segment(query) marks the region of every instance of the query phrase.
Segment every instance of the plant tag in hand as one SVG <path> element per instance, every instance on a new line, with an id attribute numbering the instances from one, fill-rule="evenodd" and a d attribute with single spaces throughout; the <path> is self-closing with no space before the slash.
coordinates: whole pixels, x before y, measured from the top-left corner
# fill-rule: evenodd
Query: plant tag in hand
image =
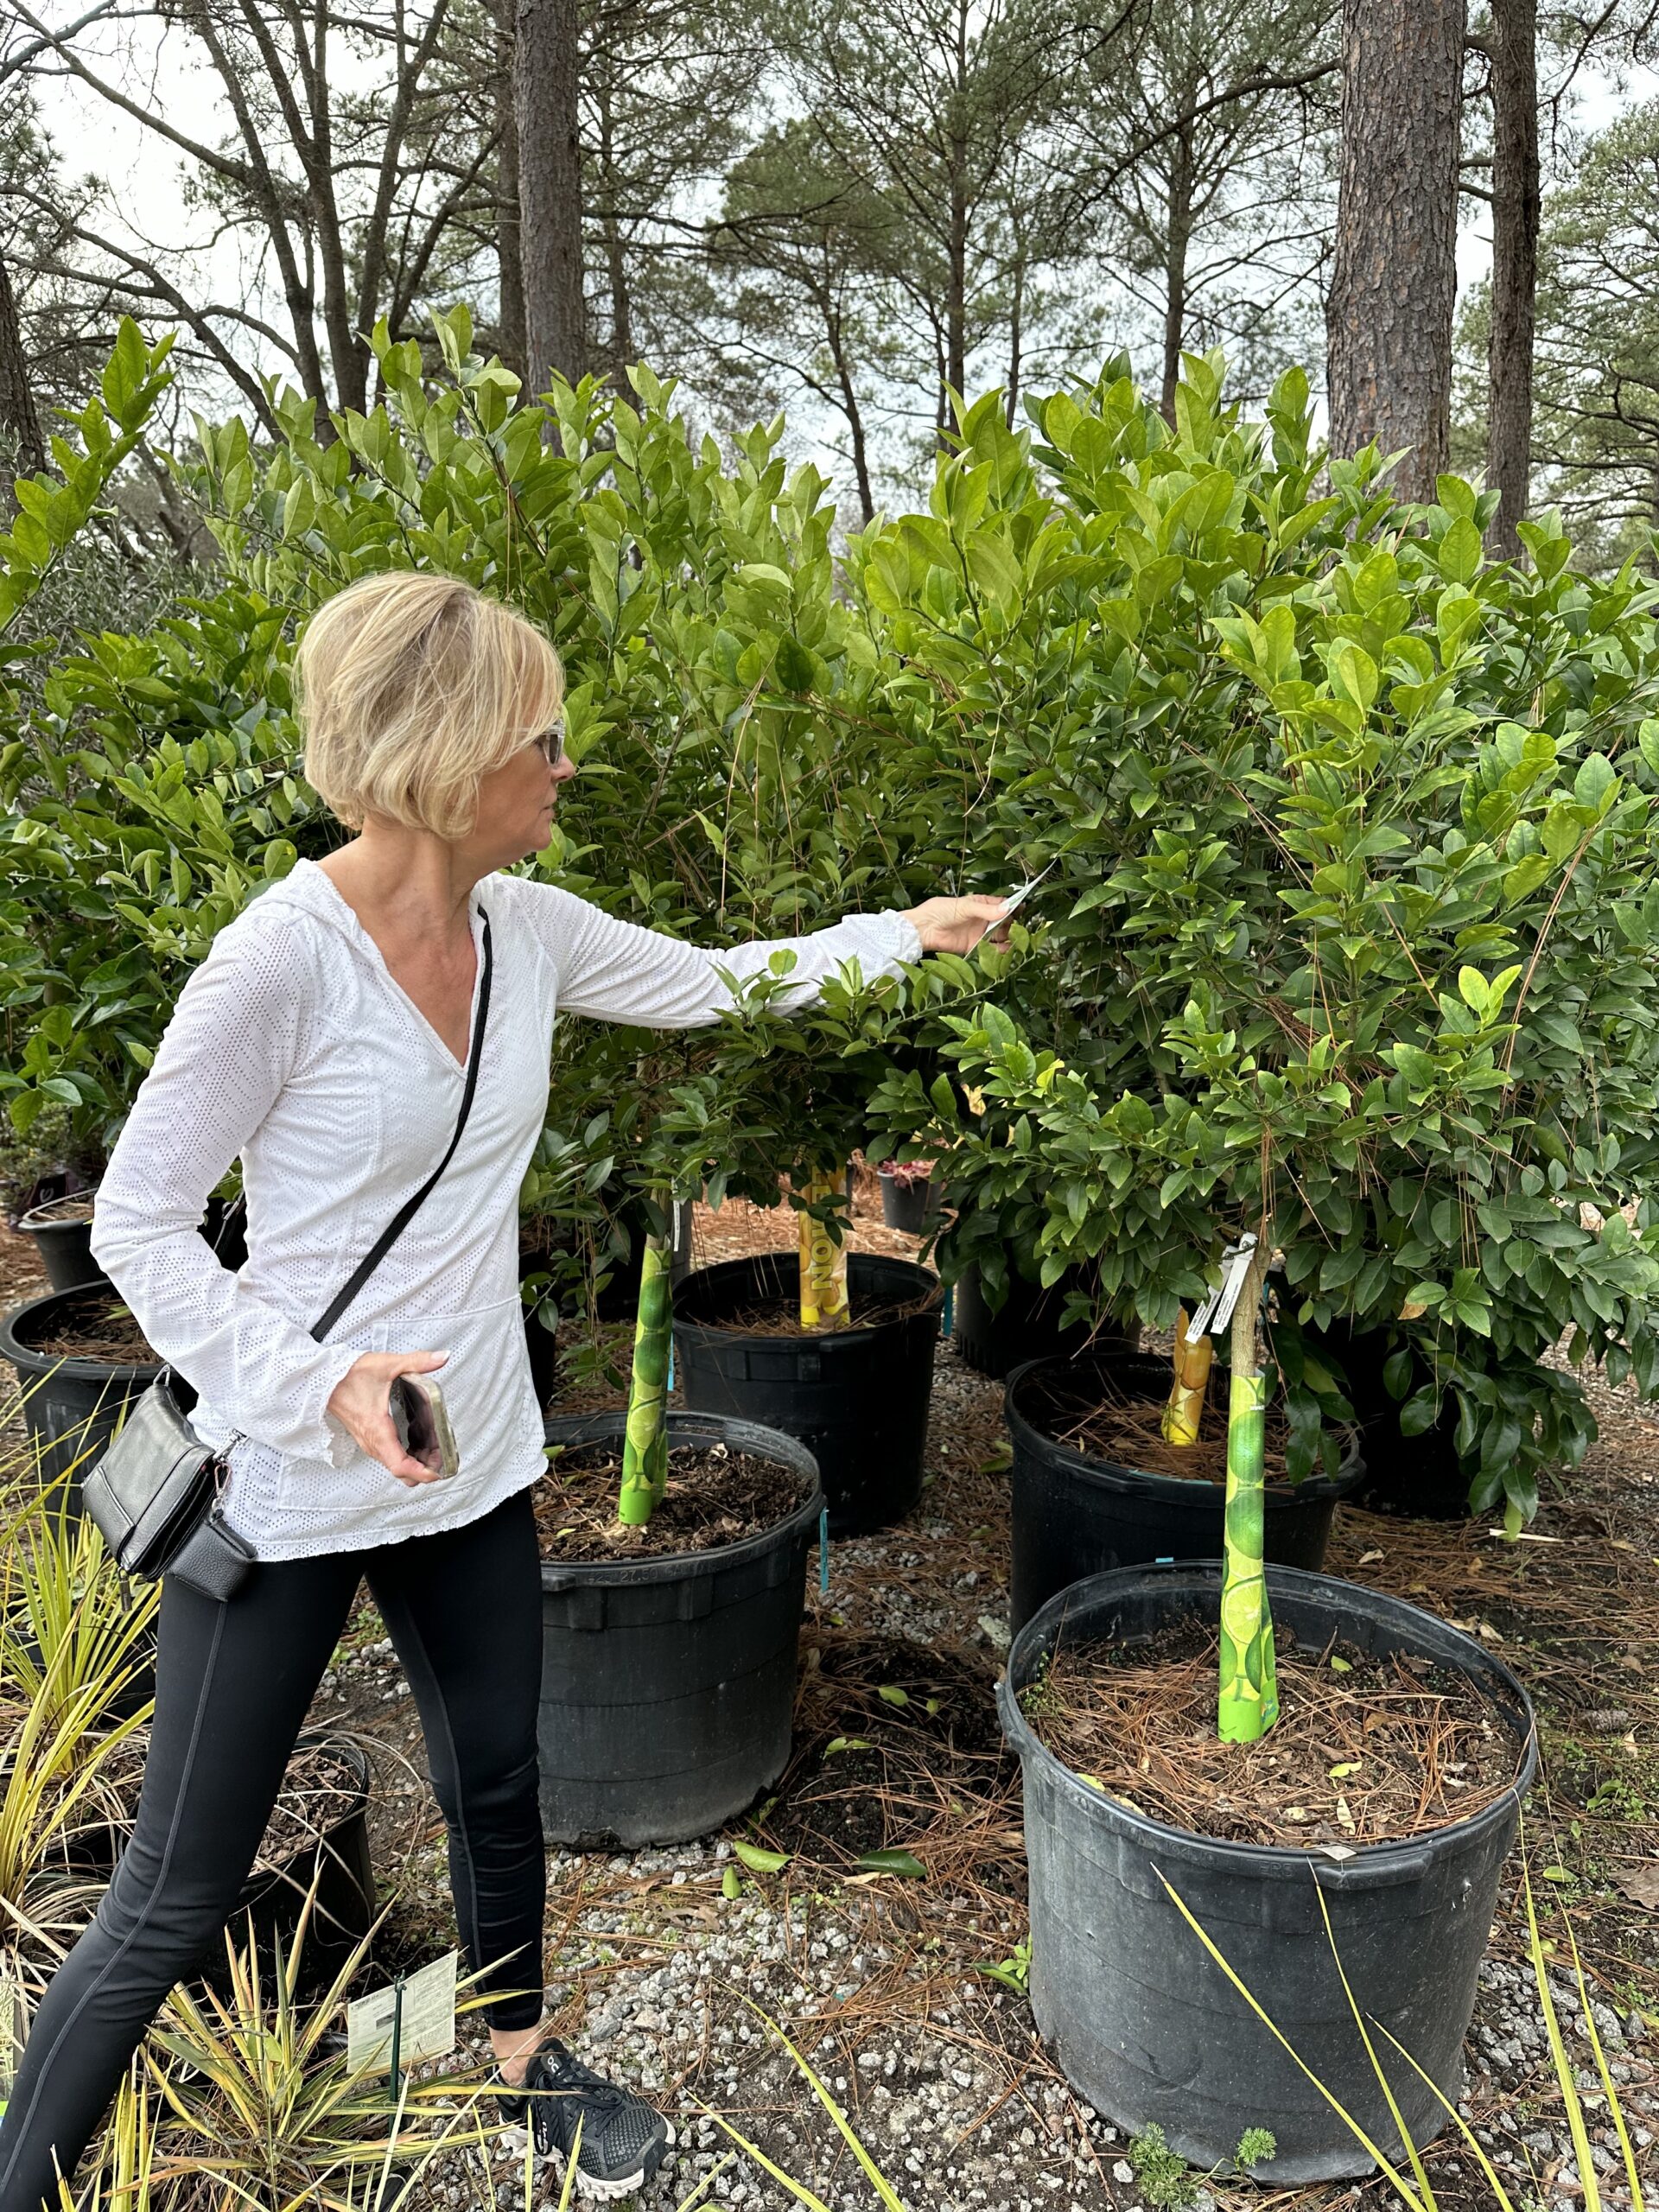
<path id="1" fill-rule="evenodd" d="M 455 1998 L 459 1952 L 452 1951 L 403 1980 L 399 2067 L 404 2070 L 424 2060 L 447 2056 L 455 2047 Z M 347 2064 L 352 2072 L 390 2071 L 397 1991 L 393 1984 L 347 2005 Z"/>
<path id="2" fill-rule="evenodd" d="M 1057 862 L 1052 861 L 1038 875 L 1030 879 L 1004 899 L 999 921 L 1006 921 L 1052 870 Z"/>

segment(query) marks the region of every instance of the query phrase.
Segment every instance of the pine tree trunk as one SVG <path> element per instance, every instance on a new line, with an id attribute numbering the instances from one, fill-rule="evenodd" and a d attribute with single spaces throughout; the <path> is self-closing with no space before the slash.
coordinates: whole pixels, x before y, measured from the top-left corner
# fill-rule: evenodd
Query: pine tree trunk
<path id="1" fill-rule="evenodd" d="M 1182 353 L 1185 342 L 1188 257 L 1192 229 L 1192 172 L 1190 148 L 1184 134 L 1173 141 L 1168 199 L 1166 266 L 1166 299 L 1160 410 L 1172 427 L 1175 422 L 1175 398 L 1180 378 Z"/>
<path id="2" fill-rule="evenodd" d="M 46 447 L 29 376 L 29 365 L 10 275 L 3 258 L 0 257 L 0 425 L 16 439 L 17 472 L 23 474 L 41 474 L 47 466 Z"/>
<path id="3" fill-rule="evenodd" d="M 1374 437 L 1385 454 L 1408 449 L 1394 481 L 1406 499 L 1432 498 L 1448 453 L 1462 72 L 1467 0 L 1344 0 L 1341 163 L 1337 238 L 1327 312 L 1328 386 L 1332 452 L 1347 457 Z"/>
<path id="4" fill-rule="evenodd" d="M 528 368 L 532 386 L 540 391 L 550 370 L 577 382 L 588 368 L 583 287 L 582 226 L 578 108 L 581 10 L 577 0 L 517 0 L 514 81 L 518 152 L 521 247 Z"/>
<path id="5" fill-rule="evenodd" d="M 519 157 L 514 81 L 513 10 L 503 0 L 498 19 L 496 101 L 498 111 L 496 226 L 499 302 L 497 343 L 503 363 L 523 379 L 526 375 L 527 356 L 519 192 Z"/>
<path id="6" fill-rule="evenodd" d="M 1488 482 L 1503 495 L 1491 532 L 1492 550 L 1502 557 L 1517 558 L 1521 550 L 1516 531 L 1529 505 L 1534 346 L 1541 193 L 1536 66 L 1536 0 L 1492 0 L 1491 38 L 1495 131 L 1493 175 L 1493 272 L 1489 360 Z"/>

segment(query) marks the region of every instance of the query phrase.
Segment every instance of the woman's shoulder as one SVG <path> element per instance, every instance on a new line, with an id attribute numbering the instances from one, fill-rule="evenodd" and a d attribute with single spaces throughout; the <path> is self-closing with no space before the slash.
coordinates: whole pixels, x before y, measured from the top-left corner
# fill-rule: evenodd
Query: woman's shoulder
<path id="1" fill-rule="evenodd" d="M 235 972 L 263 976 L 286 986 L 284 995 L 299 995 L 323 974 L 331 925 L 315 907 L 315 895 L 304 875 L 297 872 L 256 893 L 238 913 L 219 931 L 196 974 Z"/>
<path id="2" fill-rule="evenodd" d="M 583 918 L 594 910 L 579 896 L 542 878 L 498 873 L 483 879 L 476 887 L 475 899 L 494 923 L 499 916 L 512 929 L 527 931 L 545 949 L 555 951 L 581 927 Z"/>

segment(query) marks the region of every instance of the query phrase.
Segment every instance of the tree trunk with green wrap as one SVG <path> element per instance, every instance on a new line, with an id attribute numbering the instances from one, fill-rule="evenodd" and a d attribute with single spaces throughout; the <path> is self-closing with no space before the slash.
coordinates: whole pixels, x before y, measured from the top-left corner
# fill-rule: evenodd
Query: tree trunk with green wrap
<path id="1" fill-rule="evenodd" d="M 1276 1720 L 1278 1710 L 1273 1631 L 1264 1570 L 1264 1466 L 1267 1379 L 1261 1364 L 1259 1314 L 1272 1240 L 1263 1222 L 1249 1271 L 1233 1312 L 1230 1333 L 1231 1366 L 1221 1604 L 1218 1731 L 1224 1742 L 1255 1741 Z"/>
<path id="2" fill-rule="evenodd" d="M 667 1471 L 666 1405 L 672 1333 L 671 1242 L 669 1236 L 648 1233 L 644 1247 L 618 1517 L 626 1526 L 645 1525 L 664 1493 Z"/>

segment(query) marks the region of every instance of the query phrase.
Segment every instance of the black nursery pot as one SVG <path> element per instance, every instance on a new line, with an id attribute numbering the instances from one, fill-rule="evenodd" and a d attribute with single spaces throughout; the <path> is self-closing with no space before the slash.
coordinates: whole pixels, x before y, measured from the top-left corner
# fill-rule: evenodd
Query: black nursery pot
<path id="1" fill-rule="evenodd" d="M 994 1313 L 987 1304 L 977 1266 L 969 1266 L 957 1281 L 954 1290 L 951 1341 L 957 1355 L 979 1372 L 999 1380 L 1029 1361 L 1052 1357 L 1075 1357 L 1090 1349 L 1131 1349 L 1139 1342 L 1139 1324 L 1128 1332 L 1109 1327 L 1093 1334 L 1086 1323 L 1060 1325 L 1067 1298 L 1072 1291 L 1087 1287 L 1079 1271 L 1071 1269 L 1047 1289 L 1020 1275 L 1010 1257 L 1006 1300 Z"/>
<path id="2" fill-rule="evenodd" d="M 677 1378 L 688 1408 L 760 1423 L 799 1440 L 812 1454 L 823 1484 L 832 1534 L 849 1535 L 887 1528 L 905 1517 L 918 1500 L 942 1297 L 899 1318 L 808 1337 L 748 1335 L 720 1324 L 723 1316 L 797 1294 L 797 1262 L 793 1254 L 769 1254 L 714 1265 L 690 1274 L 676 1290 L 674 1333 Z M 849 1261 L 849 1297 L 855 1318 L 938 1292 L 938 1278 L 915 1262 L 854 1252 Z"/>
<path id="3" fill-rule="evenodd" d="M 1128 1396 L 1160 1404 L 1169 1396 L 1173 1371 L 1168 1359 L 1146 1355 L 1107 1353 L 1090 1359 L 1037 1361 L 1022 1367 L 1010 1378 L 1004 1408 L 1013 1440 L 1010 1474 L 1012 1511 L 1011 1624 L 1016 1632 L 1056 1592 L 1087 1575 L 1134 1565 L 1217 1555 L 1223 1548 L 1224 1486 L 1149 1472 L 1103 1460 L 1054 1440 L 1039 1423 L 1051 1390 L 1058 1384 L 1079 1395 L 1107 1377 Z M 1270 1485 L 1266 1491 L 1265 1556 L 1271 1563 L 1315 1571 L 1323 1567 L 1337 1503 L 1359 1489 L 1366 1472 L 1356 1443 L 1350 1439 L 1335 1477 L 1311 1476 L 1297 1485 Z"/>
<path id="4" fill-rule="evenodd" d="M 316 1836 L 286 1860 L 249 1875 L 228 1926 L 233 1941 L 245 1943 L 251 1916 L 254 1935 L 263 1948 L 289 1948 L 315 1883 L 316 1889 L 302 1955 L 302 1986 L 312 1994 L 326 1987 L 372 1925 L 378 1909 L 367 1824 L 372 1773 L 363 1750 L 352 1740 L 318 1731 L 302 1734 L 296 1750 L 323 1743 L 349 1777 L 346 1789 Z M 223 1974 L 225 1954 L 222 1944 L 215 1946 L 204 1970 L 210 1982 Z"/>
<path id="5" fill-rule="evenodd" d="M 669 1446 L 726 1445 L 798 1473 L 806 1491 L 800 1504 L 771 1529 L 711 1551 L 587 1564 L 543 1561 L 543 1654 L 539 1731 L 542 1819 L 548 1840 L 588 1848 L 632 1848 L 690 1841 L 742 1814 L 779 1777 L 789 1757 L 806 1566 L 823 1503 L 812 1455 L 791 1438 L 754 1425 L 709 1414 L 669 1413 Z M 626 1422 L 620 1413 L 550 1421 L 547 1441 L 569 1447 L 620 1445 Z"/>
<path id="6" fill-rule="evenodd" d="M 902 1179 L 885 1171 L 879 1171 L 884 1225 L 913 1235 L 921 1235 L 939 1211 L 939 1188 L 930 1178 Z"/>
<path id="7" fill-rule="evenodd" d="M 105 1274 L 91 1250 L 91 1192 L 84 1194 L 89 1209 L 85 1220 L 62 1220 L 51 1218 L 54 1208 L 63 1202 L 56 1199 L 30 1210 L 20 1217 L 16 1227 L 34 1238 L 53 1292 L 65 1291 L 108 1283 Z"/>
<path id="8" fill-rule="evenodd" d="M 1043 2038 L 1080 2096 L 1126 2131 L 1160 2124 L 1177 2153 L 1202 2168 L 1229 2161 L 1245 2128 L 1270 2126 L 1279 2154 L 1261 2173 L 1274 2188 L 1369 2173 L 1369 2155 L 1202 1947 L 1163 1887 L 1168 1883 L 1300 2057 L 1392 2159 L 1404 2152 L 1342 1988 L 1332 1941 L 1410 2133 L 1420 2146 L 1439 2133 L 1459 2094 L 1462 2052 L 1505 1860 L 1537 1763 L 1530 1705 L 1518 1681 L 1472 1639 L 1402 1601 L 1322 1576 L 1270 1568 L 1268 1578 L 1274 1619 L 1314 1651 L 1338 1635 L 1370 1653 L 1419 1655 L 1479 1681 L 1516 1740 L 1517 1783 L 1471 1818 L 1401 1843 L 1364 1846 L 1342 1864 L 1305 1852 L 1204 1839 L 1134 1812 L 1070 1772 L 1036 1738 L 1018 1703 L 1061 1639 L 1135 1643 L 1186 1617 L 1218 1618 L 1218 1562 L 1100 1574 L 1053 1598 L 1016 1638 L 998 1699 L 1005 1732 L 1021 1758 L 1030 1877 L 1032 2005 Z M 1418 2062 L 1427 2083 L 1397 2052 L 1389 2034 Z"/>
<path id="9" fill-rule="evenodd" d="M 1367 1477 L 1357 1502 L 1373 1510 L 1414 1517 L 1454 1520 L 1468 1518 L 1470 1479 L 1459 1461 L 1455 1445 L 1459 1411 L 1449 1389 L 1445 1393 L 1439 1414 L 1428 1430 L 1413 1438 L 1403 1437 L 1399 1426 L 1400 1403 L 1388 1391 L 1382 1376 L 1390 1346 L 1387 1330 L 1357 1330 L 1343 1320 L 1321 1330 L 1305 1329 L 1305 1339 L 1343 1374 L 1354 1410 Z M 1429 1379 L 1426 1366 L 1413 1376 L 1412 1389 Z"/>
<path id="10" fill-rule="evenodd" d="M 68 1475 L 71 1510 L 79 1510 L 79 1475 L 100 1459 L 129 1405 L 156 1380 L 162 1369 L 156 1364 L 125 1364 L 39 1351 L 41 1342 L 71 1326 L 84 1312 L 90 1289 L 84 1287 L 49 1294 L 16 1308 L 0 1323 L 0 1353 L 16 1370 L 26 1429 L 39 1451 L 42 1484 Z M 107 1294 L 107 1284 L 91 1287 L 99 1297 Z"/>

